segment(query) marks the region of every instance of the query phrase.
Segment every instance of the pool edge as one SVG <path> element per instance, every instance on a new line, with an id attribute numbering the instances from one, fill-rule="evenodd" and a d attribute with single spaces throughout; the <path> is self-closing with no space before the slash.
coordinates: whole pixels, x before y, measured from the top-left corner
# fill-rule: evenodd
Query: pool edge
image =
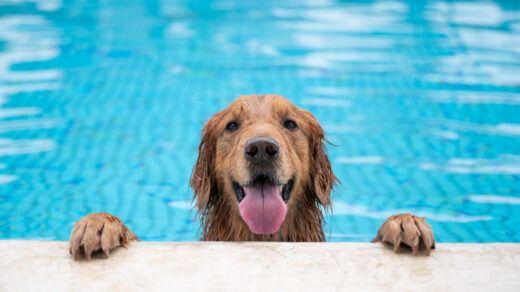
<path id="1" fill-rule="evenodd" d="M 111 290 L 116 291 L 145 289 L 149 290 L 180 289 L 194 291 L 221 290 L 232 291 L 301 290 L 305 291 L 354 289 L 390 291 L 396 290 L 453 291 L 457 290 L 486 291 L 492 290 L 509 291 L 520 291 L 520 243 L 488 243 L 482 244 L 440 243 L 429 258 L 422 254 L 415 258 L 406 249 L 396 255 L 387 247 L 380 244 L 362 243 L 295 243 L 229 242 L 134 242 L 127 249 L 119 248 L 112 252 L 109 259 L 102 259 L 99 255 L 90 261 L 73 261 L 68 252 L 68 243 L 64 241 L 0 240 L 0 251 L 3 259 L 0 263 L 0 287 L 6 291 L 33 290 Z"/>

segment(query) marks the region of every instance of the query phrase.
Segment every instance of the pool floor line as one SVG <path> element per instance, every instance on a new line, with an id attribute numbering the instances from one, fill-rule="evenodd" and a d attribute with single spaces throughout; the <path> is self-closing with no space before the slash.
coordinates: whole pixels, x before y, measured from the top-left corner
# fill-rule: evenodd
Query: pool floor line
<path id="1" fill-rule="evenodd" d="M 295 243 L 231 242 L 134 242 L 126 249 L 120 248 L 113 251 L 108 260 L 97 254 L 91 261 L 73 261 L 68 252 L 68 242 L 61 241 L 0 240 L 0 291 L 158 291 L 162 290 L 195 291 L 345 291 L 349 289 L 358 291 L 520 291 L 520 244 L 512 243 L 461 244 L 439 243 L 429 258 L 422 253 L 414 258 L 409 250 L 401 250 L 400 254 L 394 254 L 391 249 L 380 244 L 362 243 Z"/>

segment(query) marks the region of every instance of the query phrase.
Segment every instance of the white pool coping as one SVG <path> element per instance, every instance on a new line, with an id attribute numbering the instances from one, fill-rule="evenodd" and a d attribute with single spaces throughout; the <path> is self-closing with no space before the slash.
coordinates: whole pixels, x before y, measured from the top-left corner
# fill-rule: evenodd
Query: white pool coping
<path id="1" fill-rule="evenodd" d="M 0 291 L 7 291 L 235 291 L 348 291 L 468 291 L 520 291 L 520 244 L 506 243 L 478 244 L 439 244 L 430 257 L 423 255 L 414 258 L 406 249 L 397 255 L 381 244 L 361 243 L 262 243 L 184 242 L 135 242 L 127 249 L 116 249 L 107 260 L 98 256 L 90 261 L 74 262 L 68 253 L 68 242 L 51 241 L 0 240 Z"/>

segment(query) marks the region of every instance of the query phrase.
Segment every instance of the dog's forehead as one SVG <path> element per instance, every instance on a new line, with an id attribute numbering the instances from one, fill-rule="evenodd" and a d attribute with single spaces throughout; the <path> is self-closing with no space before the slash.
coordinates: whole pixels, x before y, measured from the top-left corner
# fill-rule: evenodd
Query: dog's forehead
<path id="1" fill-rule="evenodd" d="M 274 113 L 278 115 L 285 115 L 289 114 L 297 109 L 289 100 L 281 96 L 269 94 L 260 96 L 254 95 L 241 96 L 229 106 L 230 110 L 237 115 L 247 115 L 250 117 L 261 117 L 270 116 Z"/>

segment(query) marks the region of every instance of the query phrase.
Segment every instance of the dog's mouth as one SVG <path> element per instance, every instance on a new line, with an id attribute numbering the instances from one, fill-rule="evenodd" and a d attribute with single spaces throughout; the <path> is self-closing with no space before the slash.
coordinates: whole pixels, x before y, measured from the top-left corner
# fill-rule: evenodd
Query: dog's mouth
<path id="1" fill-rule="evenodd" d="M 280 193 L 280 197 L 281 195 L 283 201 L 287 204 L 290 198 L 294 182 L 293 178 L 289 179 L 286 184 L 281 184 L 277 182 L 274 182 L 275 180 L 266 175 L 258 175 L 257 177 L 245 186 L 241 186 L 238 182 L 234 181 L 232 182 L 236 198 L 240 204 L 246 195 L 244 188 L 250 187 L 256 184 L 265 184 L 263 183 L 271 184 L 277 186 L 281 188 Z"/>
<path id="2" fill-rule="evenodd" d="M 246 185 L 242 186 L 237 182 L 233 180 L 233 186 L 239 205 L 240 214 L 252 232 L 258 234 L 272 234 L 279 230 L 280 226 L 284 219 L 287 212 L 287 203 L 290 198 L 294 183 L 294 179 L 290 179 L 284 184 L 277 183 L 274 179 L 267 175 L 262 174 L 255 177 L 251 182 Z"/>

